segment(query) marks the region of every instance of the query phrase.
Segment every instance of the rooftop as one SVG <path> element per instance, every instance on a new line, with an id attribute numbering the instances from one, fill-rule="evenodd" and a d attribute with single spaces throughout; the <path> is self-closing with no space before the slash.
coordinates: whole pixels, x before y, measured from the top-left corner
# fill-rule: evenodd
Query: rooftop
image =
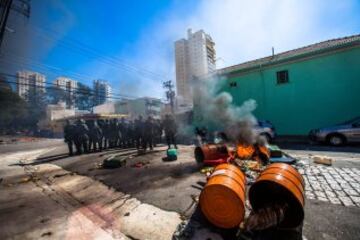
<path id="1" fill-rule="evenodd" d="M 319 54 L 325 52 L 343 48 L 351 46 L 360 46 L 360 34 L 356 35 L 341 38 L 333 39 L 313 44 L 303 47 L 270 56 L 265 57 L 235 65 L 221 69 L 217 70 L 217 74 L 224 74 L 236 71 L 242 71 L 249 70 L 252 68 L 260 66 L 264 66 L 287 61 L 291 60 L 295 58 L 304 57 L 311 55 Z"/>

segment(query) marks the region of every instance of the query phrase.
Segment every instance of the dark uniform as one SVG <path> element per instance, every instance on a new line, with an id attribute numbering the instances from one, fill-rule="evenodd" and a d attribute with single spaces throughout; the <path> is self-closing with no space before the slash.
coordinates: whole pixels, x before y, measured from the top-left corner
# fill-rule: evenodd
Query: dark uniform
<path id="1" fill-rule="evenodd" d="M 113 119 L 111 122 L 110 126 L 110 130 L 109 137 L 110 137 L 109 142 L 111 148 L 112 148 L 116 147 L 118 136 L 118 124 L 116 119 Z"/>
<path id="2" fill-rule="evenodd" d="M 142 144 L 142 137 L 144 125 L 144 123 L 142 119 L 142 116 L 139 116 L 135 121 L 134 135 L 136 147 L 138 150 Z"/>
<path id="3" fill-rule="evenodd" d="M 155 130 L 154 123 L 153 124 L 153 119 L 150 117 L 148 117 L 144 124 L 142 138 L 143 136 L 142 146 L 144 150 L 146 150 L 148 145 L 150 150 L 153 150 L 153 138 Z"/>
<path id="4" fill-rule="evenodd" d="M 102 150 L 102 142 L 103 134 L 101 129 L 98 125 L 96 119 L 91 125 L 89 133 L 89 150 L 90 152 L 92 147 L 95 152 L 98 148 L 101 152 Z"/>
<path id="5" fill-rule="evenodd" d="M 162 139 L 163 128 L 162 124 L 160 120 L 156 120 L 154 128 L 155 126 L 154 138 L 154 142 L 155 144 L 153 145 L 156 145 L 156 143 L 161 143 Z"/>
<path id="6" fill-rule="evenodd" d="M 120 147 L 125 148 L 127 147 L 128 143 L 127 129 L 128 125 L 127 127 L 128 124 L 126 123 L 124 118 L 121 118 L 120 122 L 118 126 L 119 129 L 120 143 L 119 142 Z"/>
<path id="7" fill-rule="evenodd" d="M 165 133 L 166 141 L 168 145 L 168 148 L 171 148 L 171 144 L 173 144 L 176 149 L 177 147 L 176 143 L 177 125 L 173 117 L 167 114 L 163 122 L 163 125 Z"/>
<path id="8" fill-rule="evenodd" d="M 104 149 L 108 148 L 109 146 L 110 134 L 111 130 L 110 128 L 110 124 L 109 120 L 105 120 L 105 122 L 103 124 L 103 130 L 102 128 L 103 133 L 104 143 Z"/>
<path id="9" fill-rule="evenodd" d="M 76 149 L 78 154 L 81 154 L 83 152 L 88 152 L 89 129 L 83 120 L 79 119 L 76 124 L 75 129 L 75 143 Z"/>
<path id="10" fill-rule="evenodd" d="M 73 155 L 73 151 L 74 137 L 75 125 L 71 124 L 69 120 L 66 120 L 66 125 L 64 127 L 64 141 L 67 143 L 69 151 L 69 155 Z"/>
<path id="11" fill-rule="evenodd" d="M 130 121 L 127 125 L 126 131 L 127 133 L 127 146 L 130 147 L 134 147 L 135 145 L 135 126 L 133 121 Z"/>

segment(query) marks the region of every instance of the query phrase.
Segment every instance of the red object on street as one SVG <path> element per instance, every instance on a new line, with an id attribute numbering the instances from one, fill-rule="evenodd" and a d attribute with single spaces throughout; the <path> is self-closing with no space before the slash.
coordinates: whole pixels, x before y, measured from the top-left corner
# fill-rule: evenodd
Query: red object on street
<path id="1" fill-rule="evenodd" d="M 227 159 L 225 159 L 219 158 L 221 159 L 208 160 L 204 160 L 203 162 L 205 165 L 216 166 L 223 163 L 227 163 Z"/>

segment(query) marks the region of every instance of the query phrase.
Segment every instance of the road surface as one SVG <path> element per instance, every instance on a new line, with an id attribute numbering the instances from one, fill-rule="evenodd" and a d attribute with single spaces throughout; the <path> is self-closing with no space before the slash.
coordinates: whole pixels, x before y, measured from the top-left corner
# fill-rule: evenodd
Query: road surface
<path id="1" fill-rule="evenodd" d="M 184 224 L 190 219 L 193 226 L 192 239 L 204 239 L 204 235 L 212 239 L 229 239 L 227 233 L 208 224 L 198 213 L 196 200 L 205 182 L 204 175 L 199 173 L 199 167 L 193 159 L 193 146 L 181 146 L 179 150 L 179 159 L 174 162 L 164 162 L 165 147 L 157 147 L 153 153 L 140 155 L 133 149 L 118 149 L 78 156 L 69 157 L 66 152 L 66 145 L 61 141 L 48 141 L 24 147 L 20 144 L 0 147 L 1 156 L 0 171 L 2 178 L 0 198 L 2 205 L 0 212 L 0 238 L 4 239 L 16 236 L 29 238 L 50 237 L 56 239 L 79 234 L 72 219 L 74 215 L 86 224 L 82 228 L 86 229 L 83 238 L 99 238 L 95 233 L 102 237 L 112 239 L 150 239 L 170 239 L 176 229 L 181 229 L 180 221 L 185 220 Z M 308 239 L 356 239 L 360 234 L 360 187 L 360 154 L 357 147 L 332 148 L 320 146 L 294 145 L 286 145 L 286 152 L 297 158 L 304 164 L 300 169 L 306 181 L 306 192 L 305 219 L 302 231 L 302 237 Z M 126 159 L 126 166 L 115 169 L 104 169 L 99 166 L 104 159 L 114 155 Z M 313 164 L 311 160 L 314 155 L 326 155 L 334 160 L 333 166 L 329 167 Z M 132 199 L 129 204 L 122 205 L 125 199 Z M 142 223 L 145 231 L 138 231 Z M 299 238 L 298 234 L 292 238 Z M 60 208 L 57 204 L 64 205 Z M 55 192 L 56 196 L 51 195 Z"/>

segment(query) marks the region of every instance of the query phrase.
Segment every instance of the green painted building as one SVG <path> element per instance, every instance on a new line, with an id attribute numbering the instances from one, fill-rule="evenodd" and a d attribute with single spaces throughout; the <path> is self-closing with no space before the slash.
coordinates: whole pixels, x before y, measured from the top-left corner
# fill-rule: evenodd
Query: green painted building
<path id="1" fill-rule="evenodd" d="M 254 113 L 258 119 L 271 121 L 276 128 L 279 135 L 306 135 L 312 129 L 332 125 L 360 115 L 360 35 L 326 41 L 267 57 L 218 70 L 217 75 L 225 78 L 221 86 L 221 91 L 229 92 L 233 96 L 233 100 L 236 105 L 240 105 L 249 98 L 257 101 L 258 106 Z"/>

